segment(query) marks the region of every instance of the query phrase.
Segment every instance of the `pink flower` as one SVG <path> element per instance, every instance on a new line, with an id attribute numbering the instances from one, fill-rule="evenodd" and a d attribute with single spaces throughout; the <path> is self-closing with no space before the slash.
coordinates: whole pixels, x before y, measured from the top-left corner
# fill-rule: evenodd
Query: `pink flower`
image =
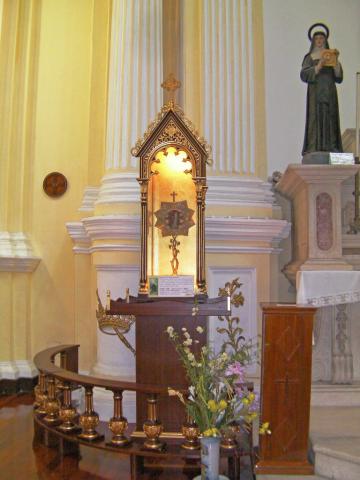
<path id="1" fill-rule="evenodd" d="M 237 376 L 237 380 L 240 384 L 244 382 L 245 371 L 245 367 L 244 367 L 237 361 L 233 362 L 235 363 L 229 365 L 225 372 L 225 376 L 230 376 L 235 375 Z"/>

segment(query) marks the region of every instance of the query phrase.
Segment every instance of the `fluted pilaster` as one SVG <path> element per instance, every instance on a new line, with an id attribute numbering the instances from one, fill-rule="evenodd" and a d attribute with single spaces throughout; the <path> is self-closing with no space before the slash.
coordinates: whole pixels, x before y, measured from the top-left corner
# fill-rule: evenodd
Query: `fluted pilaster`
<path id="1" fill-rule="evenodd" d="M 131 158 L 130 150 L 137 138 L 143 134 L 150 120 L 154 118 L 162 104 L 162 93 L 160 85 L 162 81 L 162 0 L 131 0 L 114 0 L 113 4 L 111 49 L 110 54 L 108 106 L 107 140 L 106 147 L 106 170 L 118 169 L 125 170 L 133 169 L 137 166 L 136 159 Z"/>
<path id="2" fill-rule="evenodd" d="M 183 57 L 186 67 L 183 76 L 185 95 L 185 111 L 195 119 L 199 119 L 199 127 L 212 148 L 214 164 L 207 172 L 211 175 L 223 175 L 236 174 L 248 176 L 262 176 L 266 174 L 265 141 L 265 119 L 263 57 L 262 32 L 262 5 L 258 0 L 209 0 L 202 2 L 200 9 L 199 3 L 185 0 L 183 11 L 184 22 L 183 27 Z"/>

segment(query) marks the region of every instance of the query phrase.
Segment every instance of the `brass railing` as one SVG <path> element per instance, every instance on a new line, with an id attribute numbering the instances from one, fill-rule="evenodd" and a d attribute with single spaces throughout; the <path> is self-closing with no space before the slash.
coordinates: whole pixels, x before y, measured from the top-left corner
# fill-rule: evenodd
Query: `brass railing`
<path id="1" fill-rule="evenodd" d="M 184 423 L 176 439 L 169 439 L 163 434 L 163 426 L 158 415 L 158 398 L 169 394 L 168 388 L 164 386 L 126 382 L 78 374 L 78 345 L 62 345 L 44 350 L 35 356 L 34 362 L 39 371 L 38 384 L 35 388 L 35 437 L 41 438 L 46 445 L 51 446 L 49 433 L 59 439 L 61 453 L 77 444 L 86 444 L 110 450 L 120 450 L 130 456 L 131 468 L 131 478 L 136 478 L 136 471 L 144 466 L 144 458 L 154 456 L 163 461 L 181 457 L 190 469 L 199 468 L 199 464 L 193 462 L 200 459 L 199 429 L 192 419 L 184 416 Z M 249 448 L 244 449 L 235 439 L 238 426 L 234 425 L 233 431 L 229 430 L 229 434 L 222 440 L 222 451 L 221 456 L 226 458 L 228 463 L 228 476 L 232 479 L 239 478 L 241 455 L 250 455 L 251 465 L 254 466 L 251 430 L 248 436 Z M 123 413 L 123 394 L 127 390 L 147 396 L 147 415 L 142 427 L 143 432 L 136 431 L 131 438 L 128 434 L 128 422 Z M 96 386 L 113 392 L 113 416 L 107 423 L 101 422 L 93 404 L 93 390 Z M 79 414 L 72 400 L 72 391 L 79 388 L 85 388 L 85 407 L 83 413 Z M 56 356 L 60 356 L 60 367 L 55 364 Z M 252 389 L 252 384 L 245 384 L 248 389 Z M 179 389 L 185 396 L 187 391 Z"/>
<path id="2" fill-rule="evenodd" d="M 93 388 L 98 387 L 113 391 L 114 413 L 108 424 L 112 437 L 109 443 L 114 446 L 123 446 L 129 444 L 130 440 L 126 435 L 128 421 L 123 415 L 123 408 L 122 403 L 124 391 L 133 391 L 147 395 L 147 418 L 143 425 L 143 431 L 145 436 L 144 447 L 155 450 L 162 450 L 165 445 L 159 438 L 164 428 L 158 417 L 158 397 L 163 396 L 168 396 L 168 388 L 155 385 L 146 385 L 134 382 L 125 382 L 100 378 L 88 375 L 82 375 L 78 373 L 78 345 L 62 345 L 45 350 L 35 355 L 34 362 L 39 371 L 39 377 L 38 384 L 35 388 L 35 414 L 41 417 L 45 424 L 56 427 L 64 432 L 73 433 L 78 432 L 78 439 L 90 441 L 103 440 L 104 436 L 96 431 L 100 419 L 93 406 Z M 79 415 L 72 401 L 72 390 L 76 387 L 85 387 L 85 411 Z M 182 431 L 185 436 L 184 448 L 199 449 L 199 443 L 197 438 L 194 442 L 194 430 L 188 428 L 188 422 L 185 422 Z M 55 358 L 60 354 L 60 366 L 55 366 Z M 186 438 L 188 429 L 190 437 Z"/>

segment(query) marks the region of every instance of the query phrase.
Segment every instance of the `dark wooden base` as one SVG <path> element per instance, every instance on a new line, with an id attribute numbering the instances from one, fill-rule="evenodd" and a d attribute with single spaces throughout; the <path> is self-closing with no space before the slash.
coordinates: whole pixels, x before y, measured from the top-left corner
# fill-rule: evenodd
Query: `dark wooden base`
<path id="1" fill-rule="evenodd" d="M 267 475 L 314 475 L 314 466 L 307 462 L 300 463 L 291 462 L 287 465 L 284 461 L 282 465 L 279 465 L 279 461 L 273 461 L 275 462 L 267 461 L 261 461 L 256 464 L 255 469 L 255 473 L 258 475 L 266 474 Z"/>
<path id="2" fill-rule="evenodd" d="M 32 392 L 38 381 L 38 377 L 37 376 L 33 378 L 19 378 L 15 380 L 11 379 L 0 379 L 0 395 L 15 395 L 19 393 L 28 393 Z"/>

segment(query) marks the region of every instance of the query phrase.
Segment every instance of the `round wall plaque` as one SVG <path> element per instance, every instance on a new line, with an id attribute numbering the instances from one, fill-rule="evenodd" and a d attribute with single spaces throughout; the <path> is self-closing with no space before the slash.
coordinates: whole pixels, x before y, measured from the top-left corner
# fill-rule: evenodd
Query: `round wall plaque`
<path id="1" fill-rule="evenodd" d="M 43 185 L 44 192 L 51 197 L 59 197 L 63 195 L 67 189 L 67 181 L 66 177 L 62 174 L 58 172 L 50 173 L 44 178 Z"/>

